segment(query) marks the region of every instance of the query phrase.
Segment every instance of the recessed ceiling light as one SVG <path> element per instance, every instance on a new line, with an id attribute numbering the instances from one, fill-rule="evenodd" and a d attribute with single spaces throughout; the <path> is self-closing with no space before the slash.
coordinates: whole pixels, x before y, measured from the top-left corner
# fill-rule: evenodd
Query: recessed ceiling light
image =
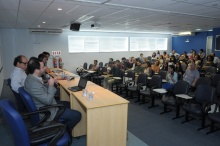
<path id="1" fill-rule="evenodd" d="M 41 23 L 45 23 L 47 22 L 43 22 Z"/>
<path id="2" fill-rule="evenodd" d="M 58 8 L 59 11 L 63 10 L 61 9 L 63 8 Z"/>
<path id="3" fill-rule="evenodd" d="M 207 31 L 214 31 L 211 29 L 209 30 Z"/>
<path id="4" fill-rule="evenodd" d="M 195 30 L 200 31 L 202 29 L 197 29 Z"/>

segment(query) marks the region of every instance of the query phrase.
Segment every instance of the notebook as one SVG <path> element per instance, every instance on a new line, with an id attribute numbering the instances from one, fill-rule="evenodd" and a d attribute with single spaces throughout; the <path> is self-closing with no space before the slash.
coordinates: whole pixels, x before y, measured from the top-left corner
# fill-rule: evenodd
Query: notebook
<path id="1" fill-rule="evenodd" d="M 81 91 L 83 89 L 85 89 L 87 83 L 87 79 L 82 77 L 81 76 L 78 84 L 78 86 L 69 87 L 68 89 L 74 92 Z"/>

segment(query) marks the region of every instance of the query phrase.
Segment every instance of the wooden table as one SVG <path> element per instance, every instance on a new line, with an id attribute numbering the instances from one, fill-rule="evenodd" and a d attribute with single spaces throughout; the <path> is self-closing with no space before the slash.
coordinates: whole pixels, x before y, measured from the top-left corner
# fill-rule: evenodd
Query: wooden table
<path id="1" fill-rule="evenodd" d="M 73 109 L 80 111 L 82 115 L 82 119 L 74 128 L 72 132 L 72 136 L 76 137 L 78 136 L 87 135 L 87 146 L 126 146 L 127 127 L 128 105 L 129 102 L 116 94 L 93 83 L 88 80 L 86 88 L 89 92 L 95 92 L 93 100 L 88 100 L 88 97 L 82 97 L 82 91 L 75 92 L 71 92 L 68 88 L 69 87 L 78 85 L 79 78 L 76 78 L 70 82 L 68 82 L 65 80 L 59 80 L 60 88 L 60 99 L 64 101 L 70 101 L 71 107 Z"/>

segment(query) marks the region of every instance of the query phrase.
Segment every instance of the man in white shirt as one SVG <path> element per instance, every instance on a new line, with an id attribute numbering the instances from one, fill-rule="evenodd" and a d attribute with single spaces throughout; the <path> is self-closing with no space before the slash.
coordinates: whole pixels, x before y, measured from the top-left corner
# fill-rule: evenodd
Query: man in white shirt
<path id="1" fill-rule="evenodd" d="M 11 74 L 10 79 L 11 77 L 11 84 L 12 90 L 16 92 L 17 94 L 18 92 L 18 88 L 24 86 L 24 83 L 27 76 L 26 72 L 25 72 L 27 68 L 28 59 L 24 56 L 22 55 L 17 56 L 14 60 L 14 63 L 13 64 L 15 67 Z"/>
<path id="2" fill-rule="evenodd" d="M 179 54 L 175 52 L 177 51 L 173 50 L 172 51 L 170 54 L 171 55 L 169 56 L 174 55 L 176 59 L 179 57 Z"/>
<path id="3" fill-rule="evenodd" d="M 216 54 L 214 53 L 209 54 L 214 58 L 213 62 L 216 67 L 217 67 L 217 65 L 220 61 L 218 57 L 214 55 Z"/>

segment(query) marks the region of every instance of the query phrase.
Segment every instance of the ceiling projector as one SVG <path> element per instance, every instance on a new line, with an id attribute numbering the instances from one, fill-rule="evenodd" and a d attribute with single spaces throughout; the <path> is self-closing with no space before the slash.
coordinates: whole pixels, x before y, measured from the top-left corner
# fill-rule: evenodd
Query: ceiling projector
<path id="1" fill-rule="evenodd" d="M 97 29 L 101 27 L 101 25 L 97 23 L 93 23 L 95 24 L 91 24 L 91 28 Z"/>

